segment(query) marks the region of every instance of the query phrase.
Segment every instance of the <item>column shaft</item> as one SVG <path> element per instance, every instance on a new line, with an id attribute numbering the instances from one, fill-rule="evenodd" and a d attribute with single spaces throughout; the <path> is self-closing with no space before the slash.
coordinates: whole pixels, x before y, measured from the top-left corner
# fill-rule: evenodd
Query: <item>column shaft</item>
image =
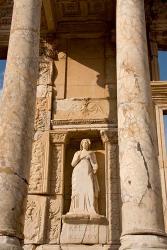
<path id="1" fill-rule="evenodd" d="M 36 83 L 38 76 L 39 33 L 40 29 L 41 5 L 42 0 L 14 0 L 13 14 L 8 51 L 7 64 L 5 73 L 3 94 L 1 99 L 0 108 L 0 191 L 0 234 L 3 238 L 3 242 L 5 245 L 5 236 L 17 237 L 19 239 L 23 239 L 23 231 L 24 219 L 28 182 L 31 154 L 31 149 L 33 130 L 34 115 L 36 91 Z"/>
<path id="2" fill-rule="evenodd" d="M 163 241 L 166 247 L 165 238 L 161 237 L 164 233 L 164 227 L 160 181 L 158 163 L 158 157 L 156 148 L 155 129 L 150 83 L 149 70 L 146 35 L 145 20 L 144 1 L 134 0 L 117 0 L 117 78 L 118 120 L 119 142 L 119 157 L 121 185 L 122 207 L 122 249 L 147 249 L 147 247 L 159 247 L 160 250 L 162 246 L 159 242 L 159 239 Z M 154 241 L 153 239 L 150 235 L 154 235 Z M 143 236 L 147 234 L 146 238 Z"/>

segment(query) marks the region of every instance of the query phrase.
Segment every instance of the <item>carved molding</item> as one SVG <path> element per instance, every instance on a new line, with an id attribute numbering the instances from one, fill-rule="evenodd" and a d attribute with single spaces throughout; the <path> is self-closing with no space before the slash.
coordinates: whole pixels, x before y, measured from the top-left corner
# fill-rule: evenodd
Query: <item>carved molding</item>
<path id="1" fill-rule="evenodd" d="M 151 81 L 152 94 L 152 98 L 156 105 L 157 104 L 166 104 L 167 102 L 167 81 L 153 81 L 152 83 Z"/>
<path id="2" fill-rule="evenodd" d="M 75 120 L 52 120 L 51 123 L 52 127 L 60 125 L 75 125 L 90 124 L 90 125 L 93 124 L 107 124 L 112 123 L 110 120 L 110 123 L 108 119 L 83 119 L 85 120 L 81 119 L 77 119 Z"/>

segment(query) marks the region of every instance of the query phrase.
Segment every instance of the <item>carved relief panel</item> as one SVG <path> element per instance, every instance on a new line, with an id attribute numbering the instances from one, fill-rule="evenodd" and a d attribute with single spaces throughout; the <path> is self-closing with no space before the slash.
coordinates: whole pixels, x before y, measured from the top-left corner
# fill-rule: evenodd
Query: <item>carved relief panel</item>
<path id="1" fill-rule="evenodd" d="M 48 213 L 46 229 L 46 242 L 50 244 L 59 244 L 60 242 L 61 225 L 62 225 L 61 221 L 62 213 L 63 199 L 62 195 L 57 195 L 53 197 L 48 199 Z"/>
<path id="2" fill-rule="evenodd" d="M 50 152 L 49 132 L 46 131 L 36 140 L 33 142 L 32 154 L 31 169 L 30 167 L 29 193 L 48 193 L 48 184 L 49 164 L 49 150 Z"/>
<path id="3" fill-rule="evenodd" d="M 35 122 L 34 127 L 35 131 L 44 131 L 50 129 L 51 112 L 52 92 L 52 75 L 53 63 L 52 61 L 49 61 L 45 62 L 41 62 L 40 65 L 40 72 L 39 79 L 37 85 L 37 94 L 36 105 Z"/>
<path id="4" fill-rule="evenodd" d="M 45 231 L 45 222 L 47 203 L 47 197 L 45 197 L 34 195 L 29 195 L 28 197 L 26 214 L 25 219 L 24 236 L 25 234 L 25 244 L 35 243 L 36 244 L 43 244 L 45 235 L 44 233 Z"/>

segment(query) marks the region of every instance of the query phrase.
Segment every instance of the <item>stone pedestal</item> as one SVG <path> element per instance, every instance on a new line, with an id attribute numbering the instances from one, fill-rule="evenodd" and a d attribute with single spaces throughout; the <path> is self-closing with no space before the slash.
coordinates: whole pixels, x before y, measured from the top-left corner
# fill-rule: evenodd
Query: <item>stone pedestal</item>
<path id="1" fill-rule="evenodd" d="M 60 241 L 63 244 L 106 244 L 107 240 L 107 221 L 105 217 L 103 216 L 96 216 L 92 217 L 89 215 L 79 215 L 81 216 L 66 214 L 68 215 L 63 216 L 63 224 Z"/>
<path id="2" fill-rule="evenodd" d="M 101 245 L 103 244 L 95 245 L 86 245 L 70 244 L 71 245 L 67 244 L 62 244 L 64 245 L 59 246 L 61 245 L 42 245 L 37 247 L 36 250 L 118 250 L 118 246 L 112 246 L 112 247 L 109 245 Z M 32 249 L 27 249 L 30 250 L 34 250 Z M 26 248 L 25 250 L 27 250 Z"/>
<path id="3" fill-rule="evenodd" d="M 30 160 L 31 160 L 31 148 L 33 131 L 34 115 L 36 91 L 36 83 L 38 75 L 39 34 L 41 10 L 41 0 L 15 0 L 14 2 L 12 24 L 8 51 L 7 64 L 5 74 L 3 95 L 1 99 L 0 110 L 0 194 L 0 236 L 0 249 L 7 250 L 16 249 L 20 249 L 19 240 L 23 238 L 23 234 L 24 218 L 28 184 Z"/>
<path id="4" fill-rule="evenodd" d="M 118 110 L 119 153 L 120 173 L 121 185 L 122 207 L 122 236 L 121 241 L 122 245 L 121 250 L 128 249 L 167 249 L 167 240 L 164 227 L 160 180 L 159 173 L 155 134 L 154 117 L 152 105 L 147 48 L 146 32 L 145 28 L 144 1 L 126 0 L 117 0 L 117 82 L 118 86 L 117 90 Z"/>

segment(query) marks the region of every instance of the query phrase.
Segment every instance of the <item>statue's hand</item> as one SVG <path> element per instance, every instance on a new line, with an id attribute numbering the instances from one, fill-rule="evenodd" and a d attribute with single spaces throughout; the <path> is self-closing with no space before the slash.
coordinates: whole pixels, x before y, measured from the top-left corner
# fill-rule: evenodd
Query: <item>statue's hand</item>
<path id="1" fill-rule="evenodd" d="M 93 173 L 96 174 L 97 170 L 98 169 L 93 169 Z"/>

